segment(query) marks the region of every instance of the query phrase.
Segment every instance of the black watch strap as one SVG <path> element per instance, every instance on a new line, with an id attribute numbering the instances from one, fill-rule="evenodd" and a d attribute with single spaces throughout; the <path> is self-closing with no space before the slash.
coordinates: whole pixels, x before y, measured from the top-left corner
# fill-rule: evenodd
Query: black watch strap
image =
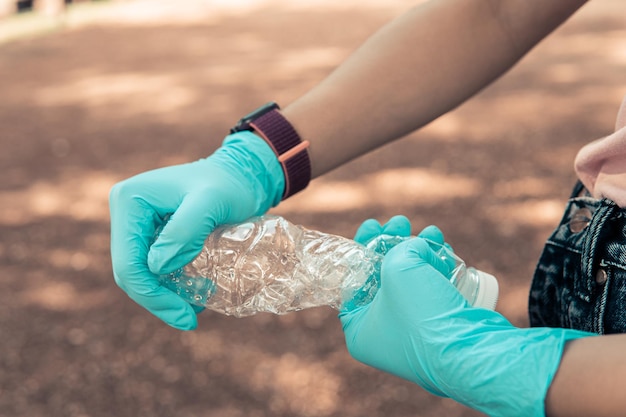
<path id="1" fill-rule="evenodd" d="M 256 112 L 244 119 L 232 131 L 251 130 L 261 137 L 271 146 L 283 168 L 285 180 L 285 188 L 282 198 L 283 200 L 306 188 L 311 178 L 311 166 L 308 152 L 309 142 L 301 140 L 300 136 L 288 120 L 280 113 L 279 108 L 275 103 L 269 103 Z"/>

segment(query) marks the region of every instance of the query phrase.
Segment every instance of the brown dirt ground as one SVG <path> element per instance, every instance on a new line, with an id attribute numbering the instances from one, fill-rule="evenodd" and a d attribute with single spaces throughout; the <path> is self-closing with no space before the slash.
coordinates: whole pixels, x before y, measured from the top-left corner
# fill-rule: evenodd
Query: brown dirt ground
<path id="1" fill-rule="evenodd" d="M 203 312 L 198 331 L 185 333 L 167 327 L 128 299 L 113 282 L 110 264 L 107 194 L 112 183 L 147 169 L 200 158 L 215 149 L 230 125 L 243 113 L 272 98 L 286 104 L 320 80 L 371 32 L 406 8 L 412 2 L 348 2 L 339 7 L 330 2 L 254 2 L 247 9 L 245 1 L 225 11 L 226 2 L 215 2 L 214 8 L 194 10 L 200 2 L 180 3 L 177 9 L 145 16 L 141 3 L 125 2 L 120 6 L 101 4 L 82 23 L 68 19 L 65 28 L 40 36 L 18 39 L 0 45 L 0 286 L 0 416 L 180 416 L 248 417 L 471 416 L 480 415 L 451 401 L 434 397 L 413 385 L 356 363 L 347 353 L 336 314 L 325 307 L 283 316 L 261 315 L 241 320 Z M 439 224 L 458 253 L 471 263 L 500 277 L 502 296 L 498 309 L 520 327 L 526 325 L 526 300 L 529 282 L 543 242 L 559 218 L 574 177 L 571 164 L 579 146 L 611 131 L 619 102 L 626 93 L 626 24 L 621 0 L 607 0 L 590 4 L 494 85 L 463 106 L 418 133 L 337 170 L 276 211 L 298 224 L 350 237 L 361 221 L 372 216 L 382 221 L 399 212 L 413 219 L 416 231 L 430 223 Z M 134 18 L 114 19 L 119 11 L 126 13 Z"/>

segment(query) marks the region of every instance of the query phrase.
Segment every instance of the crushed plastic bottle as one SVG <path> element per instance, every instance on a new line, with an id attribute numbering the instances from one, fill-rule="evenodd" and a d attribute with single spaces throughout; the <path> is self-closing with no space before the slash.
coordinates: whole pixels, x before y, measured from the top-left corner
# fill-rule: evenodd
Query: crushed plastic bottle
<path id="1" fill-rule="evenodd" d="M 264 215 L 236 225 L 217 228 L 208 237 L 200 254 L 189 264 L 178 270 L 160 277 L 161 284 L 191 303 L 227 315 L 243 317 L 262 312 L 281 314 L 319 306 L 329 306 L 339 310 L 352 309 L 372 301 L 380 285 L 380 269 L 385 252 L 406 238 L 391 236 L 381 236 L 365 246 L 347 238 L 304 228 L 293 224 L 280 216 Z M 498 293 L 497 280 L 492 276 L 465 266 L 464 262 L 444 246 L 438 245 L 440 257 L 454 260 L 456 267 L 449 278 L 473 306 L 495 309 Z"/>

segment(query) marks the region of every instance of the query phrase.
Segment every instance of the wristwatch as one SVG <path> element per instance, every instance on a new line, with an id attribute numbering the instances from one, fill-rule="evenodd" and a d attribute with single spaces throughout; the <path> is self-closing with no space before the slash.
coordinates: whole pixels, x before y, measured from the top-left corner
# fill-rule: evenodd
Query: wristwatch
<path id="1" fill-rule="evenodd" d="M 230 134 L 243 131 L 251 131 L 255 133 L 268 143 L 276 155 L 283 169 L 285 180 L 285 189 L 282 197 L 282 201 L 305 188 L 311 180 L 311 165 L 308 153 L 309 141 L 303 141 L 291 123 L 281 114 L 279 106 L 274 102 L 269 102 L 245 116 L 230 130 Z"/>

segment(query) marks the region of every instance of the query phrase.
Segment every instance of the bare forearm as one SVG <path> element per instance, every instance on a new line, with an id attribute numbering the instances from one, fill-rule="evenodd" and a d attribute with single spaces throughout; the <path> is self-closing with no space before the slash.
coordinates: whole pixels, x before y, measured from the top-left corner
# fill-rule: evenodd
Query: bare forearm
<path id="1" fill-rule="evenodd" d="M 585 3 L 585 0 L 432 0 L 411 10 L 384 27 L 366 42 L 330 76 L 307 94 L 287 107 L 284 112 L 303 137 L 310 140 L 314 178 L 352 159 L 415 130 L 454 108 L 496 79 L 515 64 L 523 55 Z"/>
<path id="2" fill-rule="evenodd" d="M 589 416 L 602 417 L 624 416 L 626 408 L 626 397 L 623 390 L 626 385 L 626 362 L 623 355 L 626 350 L 626 334 L 586 338 L 571 341 L 567 346 L 558 371 L 551 385 L 546 400 L 546 412 L 549 417 L 585 417 Z"/>

